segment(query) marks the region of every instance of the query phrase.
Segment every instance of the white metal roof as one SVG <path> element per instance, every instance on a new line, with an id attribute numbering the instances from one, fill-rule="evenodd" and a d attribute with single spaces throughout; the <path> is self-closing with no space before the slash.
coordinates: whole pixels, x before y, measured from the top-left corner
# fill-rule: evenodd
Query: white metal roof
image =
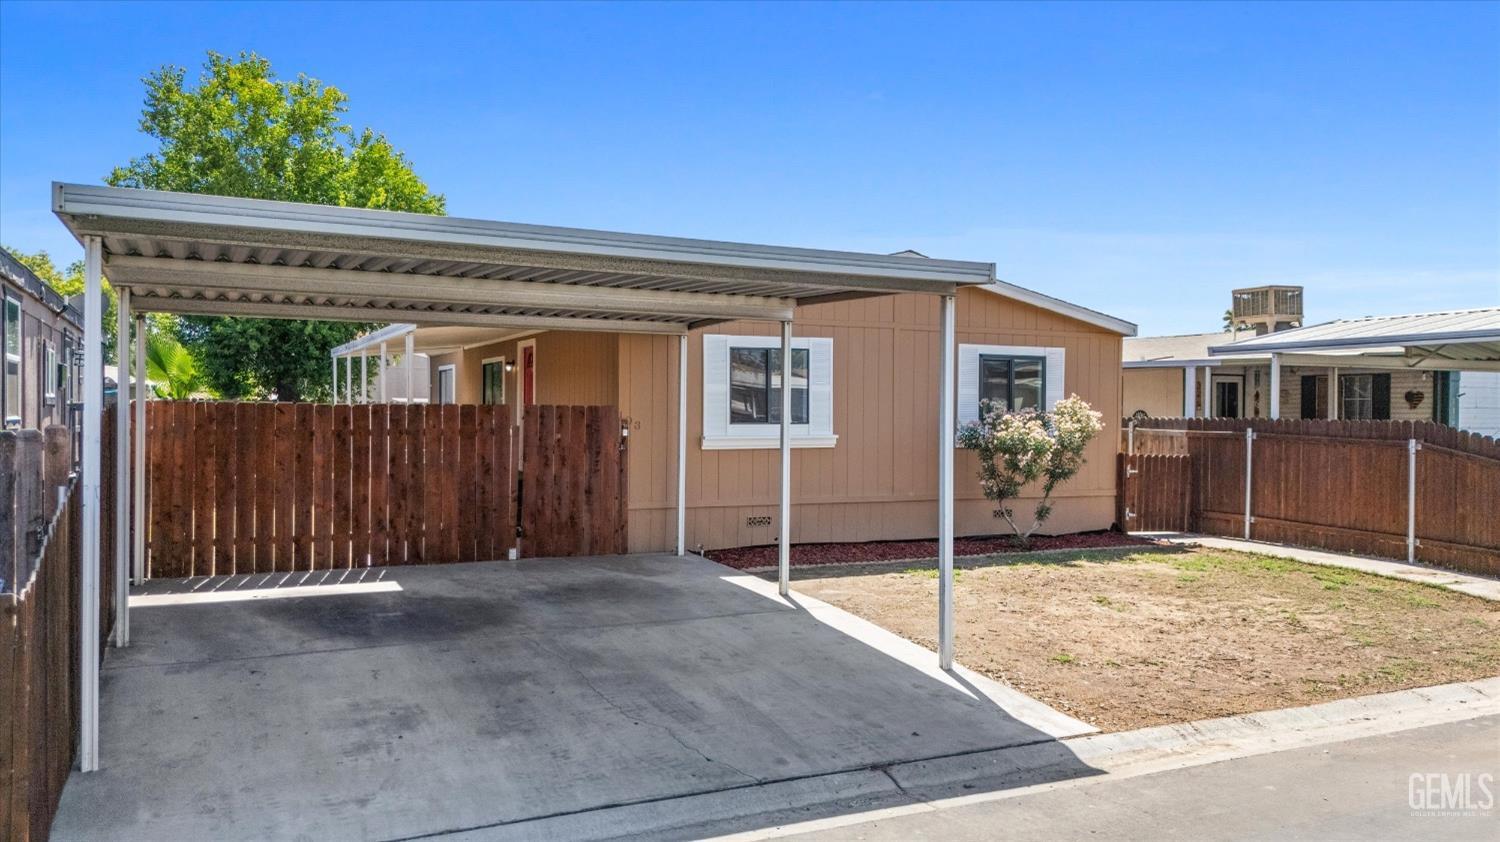
<path id="1" fill-rule="evenodd" d="M 1316 353 L 1329 351 L 1399 347 L 1410 357 L 1461 362 L 1500 362 L 1500 306 L 1465 310 L 1336 320 L 1306 327 L 1267 334 L 1232 343 L 1216 345 L 1208 349 L 1212 355 L 1282 352 Z"/>
<path id="2" fill-rule="evenodd" d="M 136 308 L 171 312 L 550 329 L 680 332 L 692 324 L 731 319 L 789 319 L 796 305 L 901 292 L 951 294 L 959 286 L 993 282 L 994 264 L 651 236 L 340 207 L 120 188 L 53 183 L 54 211 L 75 236 L 103 238 L 106 273 L 115 284 L 131 287 Z"/>

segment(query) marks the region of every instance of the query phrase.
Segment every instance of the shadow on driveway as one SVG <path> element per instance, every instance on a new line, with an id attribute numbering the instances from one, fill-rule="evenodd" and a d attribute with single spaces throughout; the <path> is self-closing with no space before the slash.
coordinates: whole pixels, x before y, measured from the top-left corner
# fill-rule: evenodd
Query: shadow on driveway
<path id="1" fill-rule="evenodd" d="M 56 839 L 215 838 L 394 839 L 469 831 L 474 838 L 603 837 L 627 834 L 690 835 L 714 821 L 742 828 L 791 809 L 806 819 L 925 797 L 915 789 L 972 791 L 1094 774 L 1056 739 L 1088 727 L 974 673 L 937 671 L 934 654 L 817 600 L 782 601 L 771 584 L 698 558 L 645 555 L 382 569 L 341 585 L 376 584 L 377 588 L 313 595 L 307 583 L 153 582 L 137 598 L 131 648 L 109 651 L 103 675 L 102 771 L 70 778 L 54 830 Z M 223 594 L 249 590 L 274 592 L 225 602 Z M 1019 765 L 1005 749 L 1022 746 L 1029 760 Z M 204 596 L 152 602 L 144 596 Z"/>

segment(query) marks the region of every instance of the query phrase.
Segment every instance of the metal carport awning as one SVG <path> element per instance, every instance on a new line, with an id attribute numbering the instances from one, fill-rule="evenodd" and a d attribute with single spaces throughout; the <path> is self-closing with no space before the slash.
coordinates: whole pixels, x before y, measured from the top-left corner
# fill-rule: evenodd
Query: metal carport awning
<path id="1" fill-rule="evenodd" d="M 117 291 L 120 370 L 130 370 L 132 311 L 137 389 L 144 389 L 144 312 L 532 329 L 596 330 L 678 336 L 678 555 L 685 553 L 687 331 L 730 319 L 780 322 L 782 382 L 791 382 L 791 326 L 797 306 L 898 293 L 934 294 L 940 297 L 939 415 L 939 663 L 951 669 L 953 654 L 953 499 L 955 298 L 958 287 L 994 282 L 994 264 L 652 236 L 263 200 L 53 183 L 53 210 L 85 248 L 84 407 L 82 423 L 81 702 L 79 762 L 83 772 L 98 769 L 99 657 L 99 572 L 103 389 L 102 277 L 107 274 Z M 141 575 L 144 487 L 144 390 L 136 399 L 135 460 L 132 465 L 128 393 L 118 401 L 116 504 L 122 514 L 136 508 L 133 546 L 129 517 L 116 517 L 117 575 L 115 644 L 127 645 L 130 572 Z M 779 592 L 788 592 L 791 506 L 791 389 L 782 389 Z"/>
<path id="2" fill-rule="evenodd" d="M 691 325 L 727 319 L 786 320 L 795 306 L 849 298 L 904 292 L 950 294 L 958 286 L 993 281 L 993 264 L 615 233 L 374 210 L 58 183 L 53 186 L 54 210 L 77 237 L 100 236 L 111 283 L 132 288 L 137 307 L 168 312 L 534 328 L 680 332 Z"/>

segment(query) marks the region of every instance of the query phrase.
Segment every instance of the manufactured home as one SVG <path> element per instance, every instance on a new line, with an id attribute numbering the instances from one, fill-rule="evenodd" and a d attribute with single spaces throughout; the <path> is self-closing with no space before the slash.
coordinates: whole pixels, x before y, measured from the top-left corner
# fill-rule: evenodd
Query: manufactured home
<path id="1" fill-rule="evenodd" d="M 1487 346 L 1485 338 L 1500 333 L 1500 308 L 1341 319 L 1310 326 L 1302 326 L 1302 288 L 1278 286 L 1233 291 L 1232 328 L 1222 332 L 1131 338 L 1124 341 L 1123 382 L 1124 411 L 1127 416 L 1432 421 L 1491 436 L 1500 431 L 1500 357 Z"/>
<path id="2" fill-rule="evenodd" d="M 10 253 L 0 248 L 0 345 L 3 349 L 3 374 L 0 378 L 0 408 L 4 429 L 41 428 L 51 424 L 69 424 L 75 381 L 74 351 L 81 335 L 81 314 L 63 298 Z"/>
<path id="3" fill-rule="evenodd" d="M 793 543 L 931 538 L 937 489 L 939 307 L 933 296 L 903 294 L 798 307 L 792 347 Z M 629 438 L 629 547 L 632 552 L 670 549 L 675 539 L 679 362 L 676 337 L 577 331 L 505 332 L 487 328 L 399 325 L 337 349 L 335 358 L 350 360 L 405 347 L 430 356 L 431 401 L 464 404 L 604 404 L 618 407 Z M 977 419 L 981 398 L 997 399 L 1016 409 L 1044 406 L 1076 393 L 1102 413 L 1108 428 L 1091 445 L 1083 472 L 1060 490 L 1047 533 L 1108 529 L 1114 520 L 1115 478 L 1114 454 L 1121 408 L 1121 341 L 1136 330 L 1129 322 L 1009 284 L 995 283 L 959 289 L 956 310 L 957 421 Z M 687 346 L 687 545 L 705 549 L 768 544 L 777 541 L 780 338 L 773 323 L 729 321 L 693 328 Z M 974 459 L 960 453 L 956 461 L 956 533 L 965 536 L 999 534 L 1007 529 L 979 490 Z M 399 371 L 360 361 L 334 371 Z M 381 389 L 354 389 L 354 401 Z"/>

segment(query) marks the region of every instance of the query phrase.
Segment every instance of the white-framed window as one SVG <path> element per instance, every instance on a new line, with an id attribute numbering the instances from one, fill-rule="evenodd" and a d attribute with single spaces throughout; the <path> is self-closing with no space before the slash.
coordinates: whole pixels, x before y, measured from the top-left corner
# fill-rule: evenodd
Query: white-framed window
<path id="1" fill-rule="evenodd" d="M 708 449 L 740 449 L 775 448 L 780 444 L 781 381 L 780 337 L 720 335 L 703 336 L 703 448 Z M 793 447 L 833 447 L 838 439 L 833 430 L 833 340 L 828 338 L 792 338 L 791 419 L 790 429 Z"/>
<path id="2" fill-rule="evenodd" d="M 58 385 L 57 351 L 50 341 L 45 343 L 45 350 L 42 376 L 43 384 L 42 404 L 50 406 L 56 404 Z"/>
<path id="3" fill-rule="evenodd" d="M 1056 347 L 1026 346 L 1003 346 L 960 344 L 958 348 L 957 414 L 959 423 L 963 424 L 979 420 L 979 402 L 986 398 L 997 401 L 1014 411 L 1030 408 L 1049 409 L 1064 396 L 1065 349 Z"/>
<path id="4" fill-rule="evenodd" d="M 21 424 L 22 386 L 22 334 L 21 301 L 9 295 L 3 295 L 3 321 L 0 325 L 0 330 L 3 334 L 3 373 L 0 377 L 0 407 L 3 411 L 3 427 L 8 430 Z"/>
<path id="5" fill-rule="evenodd" d="M 485 405 L 502 405 L 506 402 L 505 389 L 506 360 L 504 356 L 483 359 L 482 364 L 482 388 L 481 403 Z"/>
<path id="6" fill-rule="evenodd" d="M 438 404 L 456 404 L 455 373 L 455 364 L 440 365 L 437 370 L 438 378 Z"/>

